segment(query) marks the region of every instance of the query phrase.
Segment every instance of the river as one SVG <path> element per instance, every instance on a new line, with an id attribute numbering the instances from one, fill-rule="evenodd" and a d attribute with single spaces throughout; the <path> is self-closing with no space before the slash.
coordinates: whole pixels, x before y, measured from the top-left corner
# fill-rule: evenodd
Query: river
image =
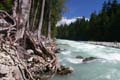
<path id="1" fill-rule="evenodd" d="M 120 49 L 119 49 L 108 47 L 97 45 L 90 44 L 83 42 L 72 41 L 68 40 L 63 40 L 59 39 L 55 42 L 57 42 L 59 48 L 63 49 L 62 50 L 58 56 L 60 63 L 66 66 L 69 66 L 74 68 L 74 69 L 73 73 L 65 76 L 56 76 L 51 80 L 120 80 Z M 92 61 L 91 61 L 87 63 L 82 63 L 80 59 L 77 59 L 74 57 L 79 56 L 79 55 L 85 57 L 95 57 L 99 58 L 99 59 Z"/>

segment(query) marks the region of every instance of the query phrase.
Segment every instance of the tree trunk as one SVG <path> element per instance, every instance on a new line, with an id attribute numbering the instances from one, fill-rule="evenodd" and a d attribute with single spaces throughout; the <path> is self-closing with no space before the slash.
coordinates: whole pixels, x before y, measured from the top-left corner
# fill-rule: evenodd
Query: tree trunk
<path id="1" fill-rule="evenodd" d="M 37 6 L 35 10 L 34 15 L 32 26 L 32 31 L 34 29 L 37 17 L 37 14 L 39 10 L 40 2 L 39 0 L 38 1 Z"/>
<path id="2" fill-rule="evenodd" d="M 13 9 L 13 15 L 15 19 L 16 17 L 17 27 L 16 25 L 17 29 L 16 40 L 18 40 L 22 38 L 23 38 L 25 30 L 27 23 L 29 20 L 29 16 L 31 5 L 31 0 L 15 0 L 14 4 L 15 4 L 14 8 Z"/>
<path id="3" fill-rule="evenodd" d="M 45 0 L 43 0 L 42 5 L 41 15 L 39 24 L 38 33 L 38 40 L 40 43 L 41 37 L 41 32 L 43 21 L 44 12 L 45 4 Z"/>
<path id="4" fill-rule="evenodd" d="M 49 7 L 49 16 L 48 29 L 48 40 L 51 40 L 51 12 L 52 0 L 50 0 Z"/>

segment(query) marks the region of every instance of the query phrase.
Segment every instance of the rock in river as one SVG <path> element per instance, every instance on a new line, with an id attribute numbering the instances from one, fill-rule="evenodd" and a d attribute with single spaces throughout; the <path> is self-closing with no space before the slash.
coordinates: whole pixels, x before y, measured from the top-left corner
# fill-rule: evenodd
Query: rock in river
<path id="1" fill-rule="evenodd" d="M 85 62 L 97 59 L 96 57 L 86 57 L 88 58 L 84 58 L 83 61 L 84 62 Z"/>
<path id="2" fill-rule="evenodd" d="M 76 56 L 77 59 L 83 59 L 83 57 L 81 56 Z"/>

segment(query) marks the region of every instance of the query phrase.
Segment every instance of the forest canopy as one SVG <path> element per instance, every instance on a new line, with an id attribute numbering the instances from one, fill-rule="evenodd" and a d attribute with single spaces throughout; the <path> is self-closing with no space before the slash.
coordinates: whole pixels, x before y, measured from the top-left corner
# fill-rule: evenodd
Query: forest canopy
<path id="1" fill-rule="evenodd" d="M 84 15 L 83 18 L 79 19 L 79 18 L 73 23 L 71 23 L 70 25 L 64 24 L 66 25 L 62 25 L 58 27 L 57 28 L 58 33 L 57 38 L 67 39 L 74 40 L 83 40 L 87 41 L 85 40 L 101 41 L 120 41 L 120 37 L 117 36 L 120 34 L 120 2 L 119 4 L 117 0 L 108 0 L 110 1 L 105 1 L 103 4 L 101 11 L 98 13 L 97 14 L 95 10 L 91 15 L 89 20 L 85 20 L 85 19 Z"/>

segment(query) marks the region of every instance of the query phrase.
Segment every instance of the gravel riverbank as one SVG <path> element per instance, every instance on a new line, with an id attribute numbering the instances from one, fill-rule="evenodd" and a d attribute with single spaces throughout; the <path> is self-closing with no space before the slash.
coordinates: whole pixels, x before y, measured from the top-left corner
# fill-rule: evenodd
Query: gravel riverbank
<path id="1" fill-rule="evenodd" d="M 116 48 L 120 48 L 120 42 L 97 42 L 91 41 L 87 41 L 87 43 L 96 45 L 100 45 L 110 47 Z"/>

